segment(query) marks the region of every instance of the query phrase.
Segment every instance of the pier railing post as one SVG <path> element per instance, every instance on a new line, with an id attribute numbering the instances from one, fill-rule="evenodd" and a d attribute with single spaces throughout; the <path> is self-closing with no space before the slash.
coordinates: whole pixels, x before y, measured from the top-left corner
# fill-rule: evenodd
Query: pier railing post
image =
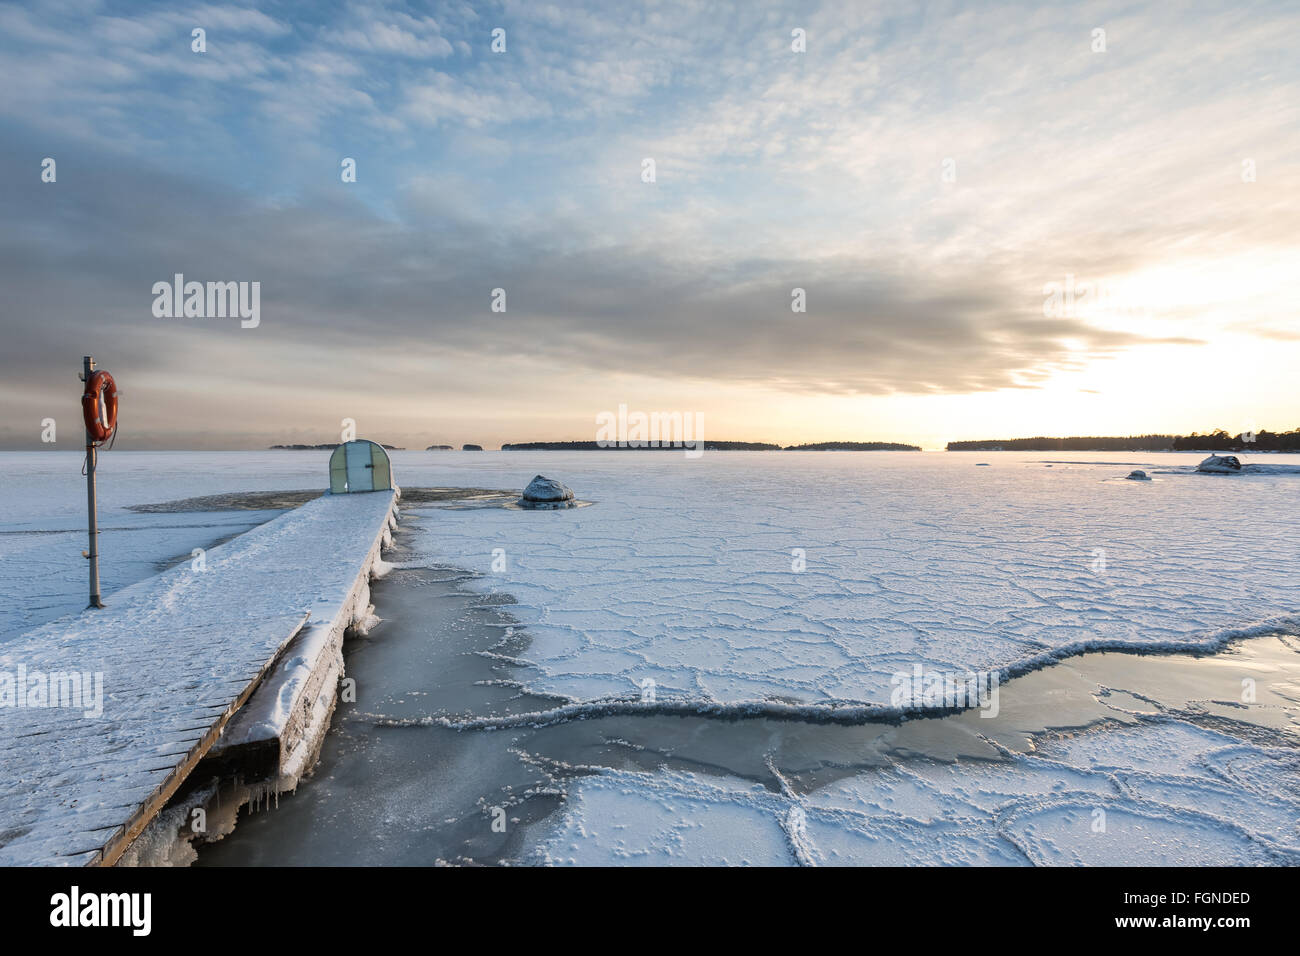
<path id="1" fill-rule="evenodd" d="M 87 427 L 86 434 L 86 462 L 89 542 L 86 554 L 89 564 L 89 608 L 103 608 L 100 590 L 97 540 L 98 534 L 97 523 L 96 464 L 97 457 L 95 442 Z M 92 356 L 85 356 L 83 360 L 83 368 L 82 381 L 88 381 L 93 373 L 95 364 Z"/>

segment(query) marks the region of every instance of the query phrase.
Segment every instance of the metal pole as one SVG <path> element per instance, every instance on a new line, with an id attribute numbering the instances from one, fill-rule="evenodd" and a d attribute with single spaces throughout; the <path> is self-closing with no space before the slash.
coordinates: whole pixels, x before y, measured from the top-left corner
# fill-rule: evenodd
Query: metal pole
<path id="1" fill-rule="evenodd" d="M 86 556 L 89 561 L 89 608 L 103 608 L 100 591 L 97 540 L 98 535 L 97 524 L 96 480 L 96 450 L 94 441 L 87 428 L 86 443 L 88 522 L 89 547 Z M 88 381 L 94 369 L 95 364 L 92 356 L 84 356 L 82 381 Z"/>

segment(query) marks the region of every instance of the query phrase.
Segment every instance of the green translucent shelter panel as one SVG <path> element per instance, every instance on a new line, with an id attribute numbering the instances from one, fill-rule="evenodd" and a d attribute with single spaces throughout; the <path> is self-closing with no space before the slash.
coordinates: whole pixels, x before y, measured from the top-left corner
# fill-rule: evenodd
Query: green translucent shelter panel
<path id="1" fill-rule="evenodd" d="M 384 448 L 377 443 L 366 440 L 355 440 L 339 445 L 332 454 L 330 461 L 330 492 L 336 494 L 388 490 L 392 488 L 392 479 L 390 459 Z"/>
<path id="2" fill-rule="evenodd" d="M 386 490 L 391 489 L 392 483 L 390 459 L 386 451 L 382 446 L 372 443 L 372 484 L 373 490 Z"/>

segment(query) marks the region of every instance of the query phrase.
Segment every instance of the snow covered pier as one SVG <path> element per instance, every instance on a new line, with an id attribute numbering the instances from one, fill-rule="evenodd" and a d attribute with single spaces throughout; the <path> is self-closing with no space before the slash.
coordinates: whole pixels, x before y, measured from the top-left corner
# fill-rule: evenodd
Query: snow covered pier
<path id="1" fill-rule="evenodd" d="M 107 608 L 70 615 L 0 643 L 0 865 L 106 865 L 155 859 L 133 843 L 174 843 L 188 813 L 154 820 L 199 765 L 229 768 L 248 779 L 243 755 L 258 754 L 263 792 L 289 790 L 313 763 L 334 706 L 344 631 L 369 617 L 369 578 L 382 567 L 380 552 L 395 526 L 397 490 L 325 495 L 163 573 L 106 597 Z"/>

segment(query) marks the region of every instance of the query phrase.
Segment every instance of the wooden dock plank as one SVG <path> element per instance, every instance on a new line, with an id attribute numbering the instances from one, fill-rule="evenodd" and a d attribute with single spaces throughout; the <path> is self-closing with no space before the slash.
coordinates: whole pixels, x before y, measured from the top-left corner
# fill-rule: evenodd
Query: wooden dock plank
<path id="1" fill-rule="evenodd" d="M 59 736 L 30 747 L 40 749 L 40 759 L 26 768 L 11 763 L 7 768 L 13 782 L 43 784 L 42 799 L 18 813 L 6 806 L 4 827 L 30 827 L 25 834 L 0 846 L 0 863 L 25 863 L 25 849 L 41 849 L 42 856 L 63 837 L 69 853 L 81 853 L 90 831 L 103 831 L 88 840 L 97 853 L 91 862 L 111 864 L 173 794 L 256 685 L 259 674 L 255 673 L 233 682 L 221 677 L 213 687 L 198 683 L 189 694 L 175 684 L 154 686 L 153 692 L 130 696 L 135 707 L 149 707 L 154 723 L 139 713 L 115 723 L 106 705 L 104 720 L 84 719 L 59 728 Z M 241 634 L 239 639 L 267 649 L 266 669 L 307 620 L 306 614 L 290 614 L 262 620 L 258 628 Z M 67 795 L 99 793 L 106 783 L 125 785 L 146 780 L 150 783 L 143 798 L 117 811 L 92 810 L 67 804 Z M 198 713 L 191 695 L 199 690 L 208 695 L 220 687 L 228 693 L 224 708 L 214 714 L 205 708 L 201 729 L 177 737 L 163 729 L 163 724 L 178 719 L 193 724 Z M 11 711 L 5 723 L 15 722 L 13 716 L 50 712 L 34 710 Z M 10 728 L 0 724 L 0 733 Z M 31 752 L 19 747 L 17 753 Z"/>
<path id="2" fill-rule="evenodd" d="M 100 675 L 103 713 L 94 714 L 90 694 L 61 706 L 0 706 L 0 760 L 6 780 L 0 798 L 0 865 L 63 865 L 112 864 L 174 794 L 313 612 L 329 620 L 345 599 L 388 520 L 395 495 L 388 493 L 323 497 L 209 551 L 204 574 L 180 566 L 109 597 L 106 609 L 84 612 L 47 624 L 0 644 L 0 673 L 24 673 L 36 682 L 55 672 Z"/>

